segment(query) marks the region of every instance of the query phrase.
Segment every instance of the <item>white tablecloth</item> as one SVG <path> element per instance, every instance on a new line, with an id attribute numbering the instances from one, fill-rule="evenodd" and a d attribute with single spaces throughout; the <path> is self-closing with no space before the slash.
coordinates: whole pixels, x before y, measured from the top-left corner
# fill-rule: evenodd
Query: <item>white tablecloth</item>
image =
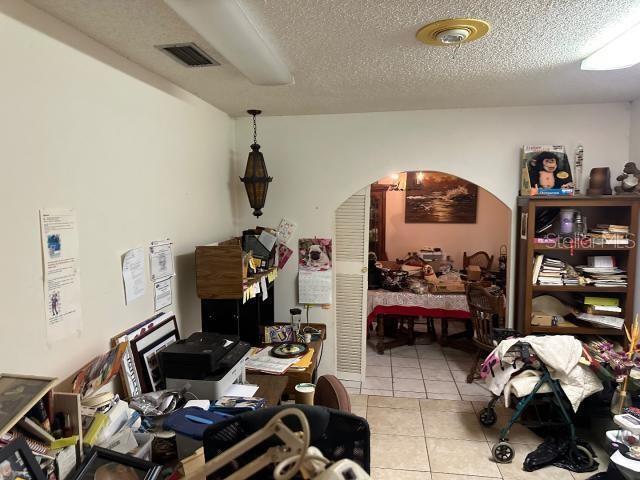
<path id="1" fill-rule="evenodd" d="M 428 309 L 437 309 L 469 312 L 469 309 L 465 294 L 416 294 L 409 292 L 393 292 L 385 290 L 369 290 L 367 301 L 367 316 L 371 314 L 376 306 L 401 306 L 420 307 Z"/>

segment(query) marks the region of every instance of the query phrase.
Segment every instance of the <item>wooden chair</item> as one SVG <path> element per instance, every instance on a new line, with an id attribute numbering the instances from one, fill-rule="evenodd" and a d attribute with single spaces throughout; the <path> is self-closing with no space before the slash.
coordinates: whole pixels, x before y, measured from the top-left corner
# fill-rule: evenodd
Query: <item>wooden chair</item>
<path id="1" fill-rule="evenodd" d="M 314 396 L 314 405 L 326 407 L 350 413 L 351 411 L 350 397 L 346 389 L 340 380 L 336 377 L 332 375 L 323 375 L 316 381 L 316 388 Z"/>
<path id="2" fill-rule="evenodd" d="M 477 350 L 471 369 L 467 378 L 467 383 L 472 383 L 476 376 L 476 372 L 481 360 L 484 356 L 495 348 L 494 341 L 494 328 L 503 328 L 505 312 L 503 296 L 501 294 L 496 295 L 488 288 L 476 283 L 468 284 L 467 291 L 467 300 L 470 311 L 474 334 L 473 341 Z"/>
<path id="3" fill-rule="evenodd" d="M 467 269 L 470 265 L 474 265 L 478 266 L 485 272 L 490 270 L 493 264 L 494 256 L 489 256 L 488 252 L 480 251 L 475 253 L 468 257 L 466 250 L 463 254 L 463 269 Z"/>

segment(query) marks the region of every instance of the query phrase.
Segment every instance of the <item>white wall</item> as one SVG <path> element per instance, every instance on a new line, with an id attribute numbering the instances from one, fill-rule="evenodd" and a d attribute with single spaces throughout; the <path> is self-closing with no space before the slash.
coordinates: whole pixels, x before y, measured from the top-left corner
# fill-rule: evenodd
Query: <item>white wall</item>
<path id="1" fill-rule="evenodd" d="M 128 306 L 124 305 L 119 256 L 130 247 L 145 246 L 152 240 L 170 236 L 175 242 L 177 277 L 174 281 L 174 305 L 185 334 L 200 328 L 199 305 L 194 288 L 193 253 L 195 245 L 225 238 L 233 233 L 230 187 L 231 147 L 233 140 L 233 124 L 226 114 L 133 64 L 62 23 L 19 0 L 10 0 L 0 3 L 0 57 L 3 63 L 0 78 L 0 136 L 1 154 L 0 209 L 3 227 L 0 237 L 0 372 L 68 376 L 93 356 L 108 350 L 110 337 L 154 313 L 150 283 L 145 297 Z M 41 250 L 39 242 L 38 209 L 45 207 L 76 208 L 79 224 L 84 329 L 80 337 L 69 338 L 49 346 L 45 340 Z"/>
<path id="2" fill-rule="evenodd" d="M 519 149 L 524 143 L 549 143 L 566 145 L 570 156 L 579 142 L 585 146 L 584 175 L 594 166 L 610 165 L 613 173 L 620 170 L 629 157 L 629 133 L 630 117 L 628 104 L 600 104 L 563 106 L 469 109 L 259 118 L 259 137 L 270 174 L 274 177 L 260 224 L 276 226 L 282 215 L 299 223 L 294 243 L 299 236 L 333 236 L 334 213 L 339 204 L 359 189 L 395 171 L 429 169 L 458 175 L 488 190 L 510 207 L 514 208 L 519 184 Z M 278 319 L 288 319 L 288 311 L 296 302 L 296 256 L 279 276 L 276 301 Z M 322 363 L 321 371 L 335 371 L 335 347 L 334 310 L 313 309 L 311 319 L 328 323 L 329 338 Z M 251 141 L 250 126 L 247 118 L 237 120 L 236 151 L 237 170 L 243 170 Z M 256 224 L 243 193 L 238 188 L 236 192 L 241 203 L 239 228 Z"/>
<path id="3" fill-rule="evenodd" d="M 634 162 L 640 167 L 640 98 L 631 103 L 631 113 L 630 136 L 630 161 Z"/>

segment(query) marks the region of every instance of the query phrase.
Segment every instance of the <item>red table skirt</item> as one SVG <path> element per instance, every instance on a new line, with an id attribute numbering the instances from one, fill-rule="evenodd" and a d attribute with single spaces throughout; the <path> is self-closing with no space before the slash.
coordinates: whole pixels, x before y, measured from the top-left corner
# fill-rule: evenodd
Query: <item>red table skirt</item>
<path id="1" fill-rule="evenodd" d="M 369 315 L 367 321 L 369 326 L 378 315 L 391 315 L 416 316 L 442 318 L 469 319 L 471 317 L 470 312 L 457 310 L 434 309 L 412 306 L 403 306 L 389 305 L 391 306 L 377 305 Z"/>

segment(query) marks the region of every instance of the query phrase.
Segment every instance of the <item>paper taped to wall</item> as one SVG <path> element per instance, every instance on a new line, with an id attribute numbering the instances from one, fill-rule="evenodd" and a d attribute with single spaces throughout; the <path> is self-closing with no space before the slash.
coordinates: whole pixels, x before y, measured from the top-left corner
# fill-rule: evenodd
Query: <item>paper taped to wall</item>
<path id="1" fill-rule="evenodd" d="M 49 343 L 80 333 L 82 328 L 80 275 L 79 262 L 79 244 L 75 211 L 71 209 L 41 209 L 40 214 L 40 221 L 43 263 L 44 304 L 46 323 L 46 338 Z"/>

